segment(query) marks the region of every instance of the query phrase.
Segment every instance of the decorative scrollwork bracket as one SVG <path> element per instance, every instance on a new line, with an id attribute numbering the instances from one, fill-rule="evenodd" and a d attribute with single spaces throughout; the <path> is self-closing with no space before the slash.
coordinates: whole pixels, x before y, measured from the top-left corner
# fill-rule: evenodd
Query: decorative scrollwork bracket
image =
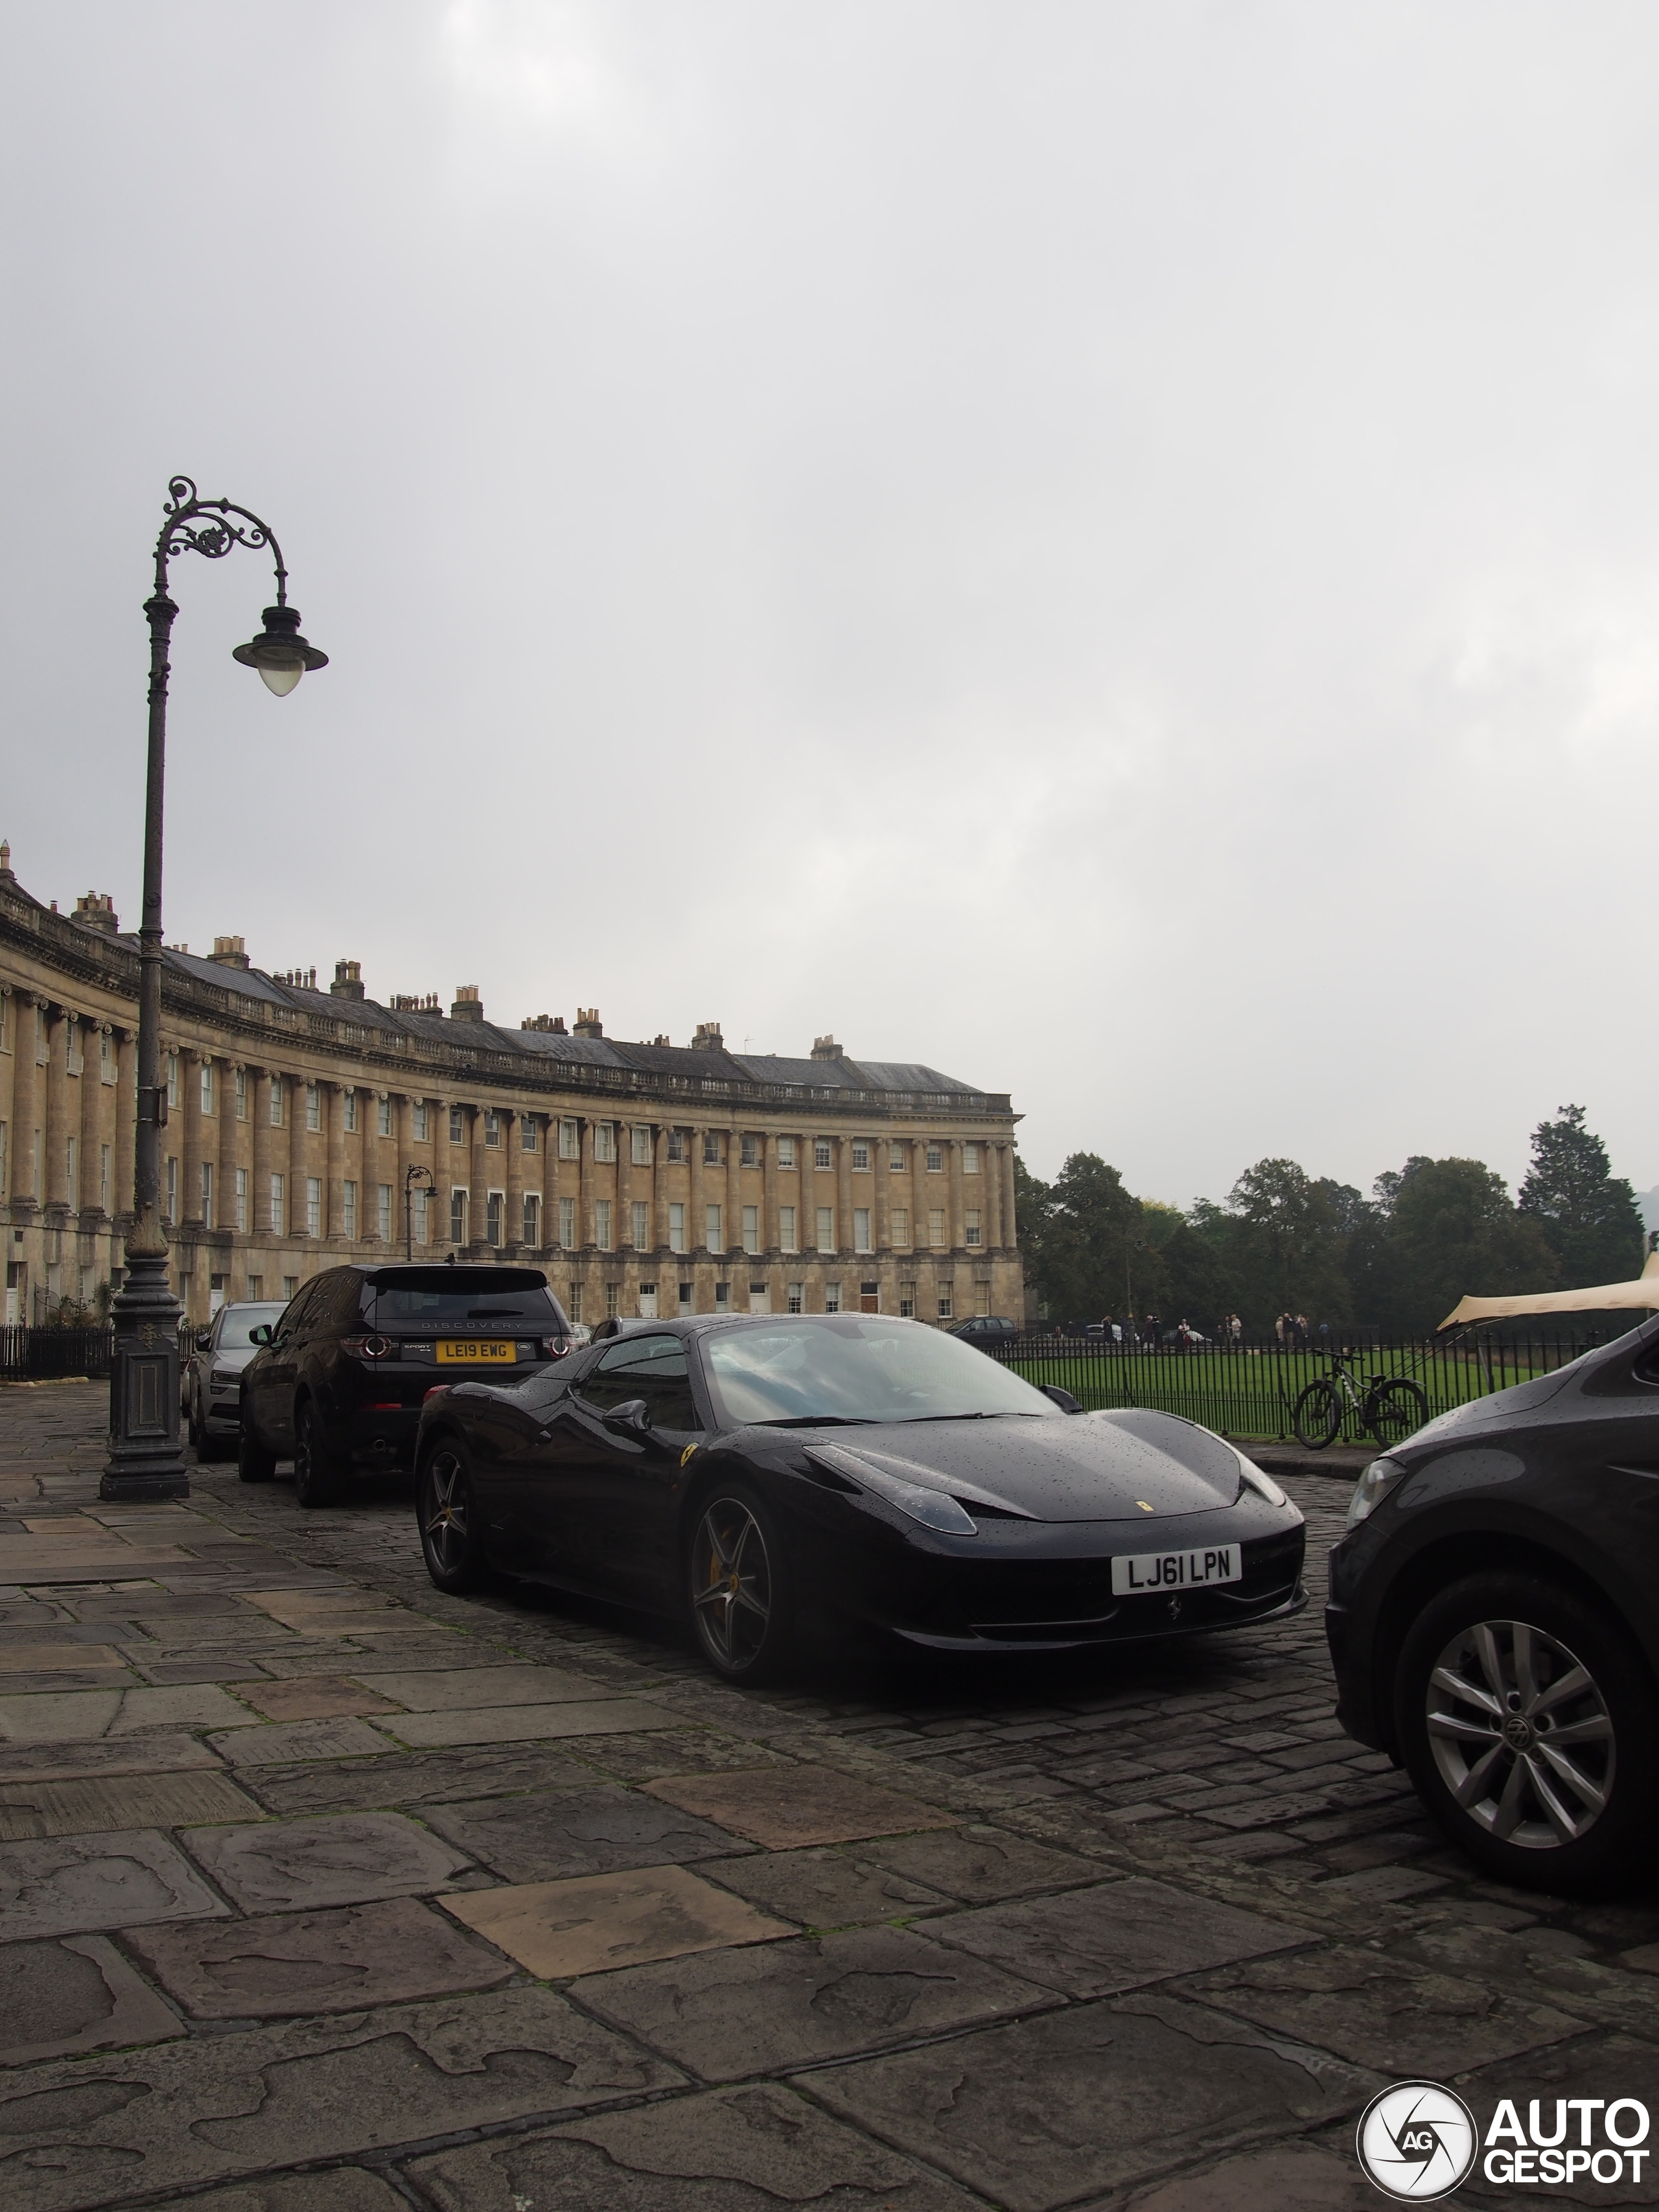
<path id="1" fill-rule="evenodd" d="M 191 550 L 210 559 L 221 559 L 237 545 L 253 550 L 268 550 L 272 553 L 277 585 L 276 605 L 285 606 L 287 572 L 277 541 L 269 526 L 248 510 L 225 500 L 202 500 L 192 480 L 180 474 L 169 480 L 165 522 L 156 544 L 155 589 L 158 596 L 166 597 L 167 562 L 173 555 Z"/>

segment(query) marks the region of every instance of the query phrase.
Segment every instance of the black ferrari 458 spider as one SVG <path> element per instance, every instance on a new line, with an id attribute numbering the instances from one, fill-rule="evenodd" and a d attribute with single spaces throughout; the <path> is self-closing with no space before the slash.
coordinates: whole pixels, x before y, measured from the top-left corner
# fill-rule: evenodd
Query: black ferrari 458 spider
<path id="1" fill-rule="evenodd" d="M 1140 1409 L 1079 1414 L 1064 1393 L 1046 1394 L 955 1338 L 905 1319 L 848 1316 L 703 1318 L 635 1325 L 513 1382 L 471 1380 L 432 1391 L 424 1405 L 416 1449 L 418 1527 L 430 1576 L 443 1590 L 461 1591 L 490 1569 L 690 1619 L 707 1660 L 728 1679 L 763 1680 L 802 1636 L 887 1636 L 942 1651 L 1053 1650 L 1243 1625 L 1303 1606 L 1304 1517 L 1268 1476 L 1219 1436 L 1175 1416 Z"/>

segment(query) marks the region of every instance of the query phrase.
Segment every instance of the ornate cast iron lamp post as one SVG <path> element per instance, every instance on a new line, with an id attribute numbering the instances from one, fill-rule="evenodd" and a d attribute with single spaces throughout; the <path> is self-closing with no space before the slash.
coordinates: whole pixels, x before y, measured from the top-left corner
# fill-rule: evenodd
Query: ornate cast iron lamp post
<path id="1" fill-rule="evenodd" d="M 246 509 L 223 500 L 202 500 L 190 478 L 173 477 L 156 545 L 154 594 L 145 604 L 151 639 L 140 975 L 134 1215 L 125 1248 L 125 1276 L 113 1304 L 114 1351 L 111 1380 L 110 1456 L 100 1488 L 105 1499 L 158 1499 L 188 1495 L 190 1480 L 179 1451 L 178 1304 L 168 1279 L 168 1242 L 160 1216 L 160 1133 L 167 1119 L 167 1090 L 160 1073 L 162 951 L 161 885 L 165 738 L 170 631 L 179 609 L 167 595 L 167 566 L 172 556 L 191 550 L 217 560 L 238 545 L 272 553 L 277 587 L 276 605 L 264 610 L 263 631 L 234 650 L 234 659 L 257 670 L 271 692 L 286 696 L 307 671 L 324 667 L 328 659 L 299 635 L 300 615 L 286 601 L 287 571 L 270 526 Z"/>
<path id="2" fill-rule="evenodd" d="M 412 1198 L 415 1191 L 424 1177 L 424 1188 L 429 1193 L 435 1190 L 435 1176 L 432 1169 L 423 1164 L 415 1163 L 407 1169 L 404 1179 L 406 1243 L 406 1260 L 412 1264 Z"/>

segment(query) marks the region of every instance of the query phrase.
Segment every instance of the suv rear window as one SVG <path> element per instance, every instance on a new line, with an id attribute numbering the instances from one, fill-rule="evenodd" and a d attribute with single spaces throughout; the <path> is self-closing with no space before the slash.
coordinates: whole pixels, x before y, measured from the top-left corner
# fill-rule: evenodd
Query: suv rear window
<path id="1" fill-rule="evenodd" d="M 520 1323 L 539 1334 L 566 1333 L 569 1325 L 543 1279 L 521 1270 L 443 1268 L 412 1272 L 373 1285 L 372 1318 L 376 1328 L 407 1322 L 425 1328 L 443 1324 L 500 1321 Z"/>

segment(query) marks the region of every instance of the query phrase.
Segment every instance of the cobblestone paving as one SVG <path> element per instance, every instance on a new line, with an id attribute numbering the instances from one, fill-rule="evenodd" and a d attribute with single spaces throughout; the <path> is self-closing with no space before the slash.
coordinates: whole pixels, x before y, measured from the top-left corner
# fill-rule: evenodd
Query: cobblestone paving
<path id="1" fill-rule="evenodd" d="M 1060 2205 L 1199 2212 L 1377 2204 L 1351 2153 L 1355 2115 L 1384 2081 L 1416 2073 L 1457 2083 L 1484 2122 L 1498 2098 L 1659 2097 L 1659 1899 L 1574 1905 L 1494 1887 L 1443 1845 L 1401 1778 L 1338 1732 L 1316 1604 L 1289 1625 L 1085 1662 L 811 1674 L 776 1692 L 735 1692 L 708 1678 L 670 1629 L 530 1590 L 446 1600 L 423 1574 L 406 1496 L 386 1488 L 323 1514 L 205 1466 L 187 1505 L 120 1510 L 98 1504 L 104 1389 L 70 1383 L 0 1391 L 0 2203 L 9 2212 L 185 2203 L 203 2212 L 745 2212 L 819 2202 L 842 2212 L 1047 2212 Z M 1310 1518 L 1315 1593 L 1346 1492 L 1327 1477 L 1286 1477 Z M 1659 2190 L 1577 2179 L 1551 2200 L 1650 2203 Z M 1453 2203 L 1536 2204 L 1541 2193 L 1478 2184 Z"/>

